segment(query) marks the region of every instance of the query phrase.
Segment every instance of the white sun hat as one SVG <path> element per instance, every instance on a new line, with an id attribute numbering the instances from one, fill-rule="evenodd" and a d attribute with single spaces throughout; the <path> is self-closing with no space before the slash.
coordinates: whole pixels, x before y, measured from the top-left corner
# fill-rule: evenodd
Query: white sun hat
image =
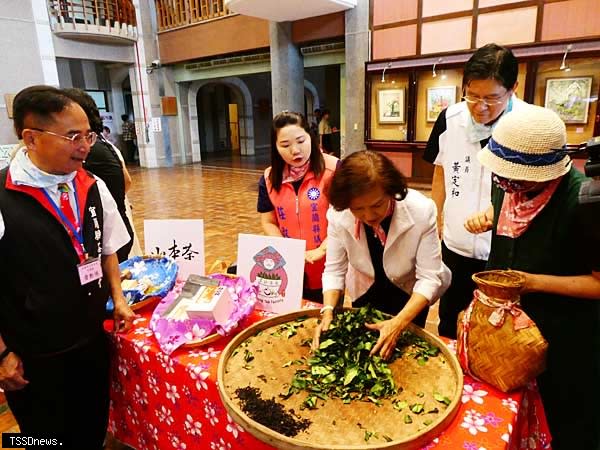
<path id="1" fill-rule="evenodd" d="M 481 164 L 500 176 L 509 179 L 542 182 L 553 180 L 567 173 L 571 166 L 571 160 L 565 150 L 566 140 L 566 128 L 564 123 L 556 113 L 543 107 L 532 105 L 528 106 L 505 115 L 498 122 L 486 147 L 477 153 L 478 158 Z"/>

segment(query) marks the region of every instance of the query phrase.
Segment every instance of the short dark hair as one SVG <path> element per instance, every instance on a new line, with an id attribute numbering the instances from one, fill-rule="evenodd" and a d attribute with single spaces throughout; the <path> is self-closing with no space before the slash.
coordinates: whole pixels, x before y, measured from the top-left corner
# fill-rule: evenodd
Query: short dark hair
<path id="1" fill-rule="evenodd" d="M 27 116 L 33 116 L 35 120 L 44 124 L 53 122 L 52 114 L 59 113 L 74 101 L 69 98 L 59 89 L 52 86 L 44 85 L 35 85 L 26 88 L 17 93 L 13 101 L 13 121 L 15 132 L 18 138 L 22 140 L 22 132 L 25 127 L 24 124 Z"/>
<path id="2" fill-rule="evenodd" d="M 124 122 L 125 121 L 129 120 L 129 116 L 127 114 L 123 114 L 122 116 L 121 114 L 121 118 Z"/>
<path id="3" fill-rule="evenodd" d="M 103 122 L 96 104 L 92 97 L 83 90 L 75 88 L 66 88 L 62 90 L 64 94 L 75 102 L 79 104 L 84 111 L 88 119 L 91 130 L 99 134 L 103 129 Z"/>
<path id="4" fill-rule="evenodd" d="M 308 123 L 302 113 L 284 111 L 276 115 L 273 119 L 271 133 L 271 170 L 269 174 L 269 179 L 273 188 L 277 192 L 280 190 L 283 178 L 283 171 L 286 164 L 277 149 L 277 135 L 279 130 L 289 125 L 297 125 L 302 128 L 309 134 L 311 141 L 310 168 L 317 179 L 325 169 L 325 164 L 323 156 L 319 148 L 318 139 L 311 131 Z"/>
<path id="5" fill-rule="evenodd" d="M 471 81 L 491 79 L 496 80 L 508 90 L 512 89 L 517 81 L 518 73 L 518 61 L 510 49 L 492 43 L 484 46 L 476 50 L 474 54 L 470 57 L 465 66 L 463 78 L 463 89 L 468 86 Z"/>
<path id="6" fill-rule="evenodd" d="M 389 158 L 382 154 L 374 151 L 365 150 L 356 152 L 343 159 L 335 172 L 327 189 L 327 196 L 331 205 L 339 211 L 349 208 L 352 200 L 371 191 L 377 186 L 381 186 L 386 194 L 398 200 L 402 200 L 406 197 L 408 189 L 406 179 Z"/>

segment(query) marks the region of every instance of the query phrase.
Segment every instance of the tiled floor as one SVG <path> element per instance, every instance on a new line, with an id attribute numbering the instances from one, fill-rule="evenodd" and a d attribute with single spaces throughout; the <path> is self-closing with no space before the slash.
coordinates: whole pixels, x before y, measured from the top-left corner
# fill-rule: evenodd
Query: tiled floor
<path id="1" fill-rule="evenodd" d="M 205 235 L 205 259 L 207 268 L 217 259 L 233 262 L 236 258 L 238 233 L 262 234 L 260 220 L 256 212 L 257 184 L 266 162 L 264 157 L 257 160 L 248 158 L 239 157 L 230 162 L 215 158 L 206 163 L 210 165 L 194 165 L 171 168 L 151 169 L 142 169 L 136 166 L 130 169 L 133 180 L 133 185 L 129 193 L 130 200 L 133 205 L 134 223 L 143 247 L 143 219 L 204 219 Z M 0 414 L 0 432 L 9 430 L 16 425 L 9 414 Z M 435 332 L 437 327 L 437 306 L 430 313 L 427 329 Z M 116 450 L 121 447 L 111 442 L 108 448 Z M 428 193 L 428 186 L 416 186 L 420 190 Z"/>
<path id="2" fill-rule="evenodd" d="M 129 197 L 133 207 L 134 223 L 143 247 L 143 219 L 204 219 L 205 247 L 205 260 L 208 268 L 215 259 L 224 259 L 231 262 L 236 259 L 238 233 L 261 233 L 260 219 L 256 212 L 257 186 L 261 171 L 256 170 L 209 167 L 196 165 L 164 169 L 143 169 L 135 168 L 131 172 L 134 181 Z"/>

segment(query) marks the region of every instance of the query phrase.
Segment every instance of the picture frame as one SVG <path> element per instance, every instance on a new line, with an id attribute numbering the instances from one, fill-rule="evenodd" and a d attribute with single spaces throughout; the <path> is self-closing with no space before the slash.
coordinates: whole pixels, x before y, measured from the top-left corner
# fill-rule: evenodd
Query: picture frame
<path id="1" fill-rule="evenodd" d="M 544 107 L 552 110 L 556 112 L 566 124 L 584 124 L 588 122 L 588 118 L 590 101 L 590 97 L 593 80 L 593 76 L 550 78 L 546 79 L 546 86 Z"/>
<path id="2" fill-rule="evenodd" d="M 442 110 L 456 103 L 456 94 L 457 86 L 435 86 L 427 89 L 427 107 L 426 111 L 427 117 L 427 122 L 435 122 Z"/>
<path id="3" fill-rule="evenodd" d="M 404 88 L 398 89 L 382 89 L 378 90 L 378 122 L 384 124 L 403 124 L 405 121 L 405 103 Z"/>
<path id="4" fill-rule="evenodd" d="M 4 94 L 5 103 L 7 111 L 7 114 L 9 119 L 13 119 L 13 102 L 16 95 L 17 94 Z"/>

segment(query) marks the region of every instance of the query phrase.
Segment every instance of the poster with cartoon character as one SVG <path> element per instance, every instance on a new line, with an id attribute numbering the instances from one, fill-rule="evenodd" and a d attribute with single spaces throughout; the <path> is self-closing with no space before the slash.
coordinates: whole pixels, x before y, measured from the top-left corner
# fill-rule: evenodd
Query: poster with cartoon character
<path id="1" fill-rule="evenodd" d="M 284 313 L 300 309 L 301 303 L 304 267 L 305 241 L 287 238 L 240 234 L 238 241 L 238 275 L 245 277 L 257 286 L 257 308 L 277 313 Z"/>

